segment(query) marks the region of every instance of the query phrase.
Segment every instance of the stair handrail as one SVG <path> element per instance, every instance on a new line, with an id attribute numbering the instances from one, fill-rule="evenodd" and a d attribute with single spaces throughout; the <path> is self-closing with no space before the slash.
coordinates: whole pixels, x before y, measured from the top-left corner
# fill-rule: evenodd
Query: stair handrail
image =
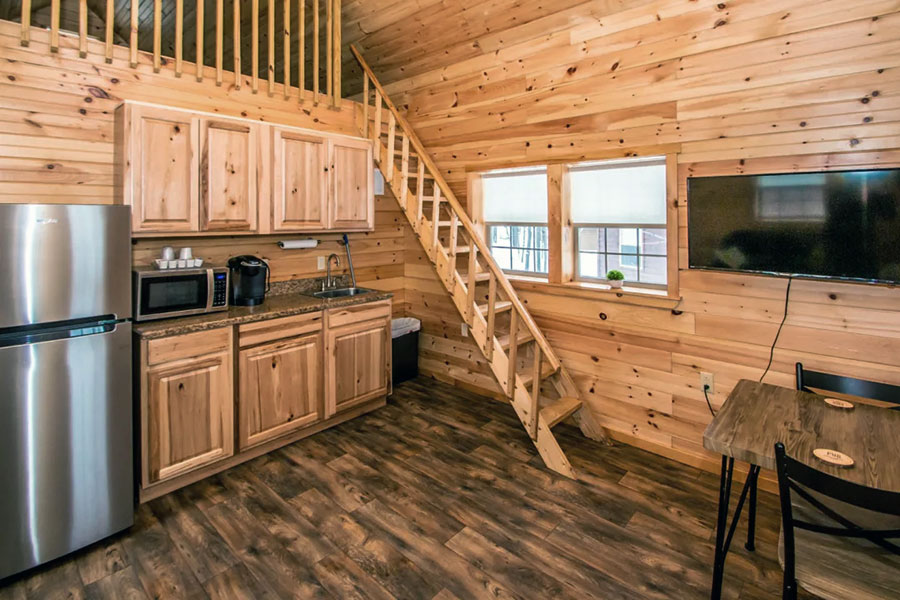
<path id="1" fill-rule="evenodd" d="M 431 173 L 444 196 L 445 201 L 449 204 L 471 239 L 485 258 L 489 268 L 536 342 L 542 350 L 545 357 L 556 370 L 560 367 L 559 359 L 540 329 L 522 303 L 505 274 L 496 263 L 481 236 L 477 234 L 475 226 L 436 166 L 412 127 L 395 106 L 370 67 L 354 44 L 350 44 L 350 49 L 366 76 L 370 79 L 400 127 L 411 142 L 419 158 Z M 475 285 L 474 273 L 472 273 L 468 285 Z M 390 160 L 393 160 L 393 149 L 389 149 Z M 369 102 L 366 97 L 363 102 Z M 493 341 L 488 339 L 489 345 Z M 381 123 L 375 126 L 380 128 Z M 539 385 L 538 381 L 533 385 Z"/>

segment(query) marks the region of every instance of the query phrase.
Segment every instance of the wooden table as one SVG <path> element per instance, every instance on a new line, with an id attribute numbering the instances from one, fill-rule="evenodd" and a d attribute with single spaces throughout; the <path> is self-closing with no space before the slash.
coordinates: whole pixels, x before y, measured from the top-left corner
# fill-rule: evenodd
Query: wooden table
<path id="1" fill-rule="evenodd" d="M 750 496 L 747 550 L 754 549 L 757 480 L 760 468 L 775 470 L 775 442 L 783 442 L 788 455 L 819 470 L 848 481 L 887 491 L 900 493 L 900 411 L 856 402 L 852 410 L 836 408 L 826 403 L 821 395 L 741 379 L 704 433 L 703 444 L 706 449 L 722 454 L 722 462 L 713 581 L 711 598 L 720 599 L 725 559 L 745 501 Z M 736 507 L 731 526 L 727 523 L 735 459 L 750 463 L 751 468 Z M 818 448 L 837 450 L 852 457 L 856 463 L 850 468 L 837 467 L 821 461 L 812 454 Z"/>

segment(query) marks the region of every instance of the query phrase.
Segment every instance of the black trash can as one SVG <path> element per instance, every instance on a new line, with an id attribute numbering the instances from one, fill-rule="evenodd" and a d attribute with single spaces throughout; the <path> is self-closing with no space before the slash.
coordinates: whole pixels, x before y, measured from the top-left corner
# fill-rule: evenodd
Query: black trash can
<path id="1" fill-rule="evenodd" d="M 414 378 L 418 376 L 418 341 L 421 322 L 414 318 L 407 317 L 392 319 L 392 378 L 395 385 Z"/>

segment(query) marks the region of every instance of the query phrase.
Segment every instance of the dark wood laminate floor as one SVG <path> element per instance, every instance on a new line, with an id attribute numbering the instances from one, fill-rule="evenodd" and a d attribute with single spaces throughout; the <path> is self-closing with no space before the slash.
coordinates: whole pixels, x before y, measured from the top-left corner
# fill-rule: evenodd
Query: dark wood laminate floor
<path id="1" fill-rule="evenodd" d="M 140 507 L 132 530 L 1 585 L 0 598 L 442 598 L 708 598 L 718 482 L 717 477 L 627 446 L 605 447 L 582 437 L 577 430 L 560 425 L 560 440 L 586 481 L 572 482 L 545 469 L 510 407 L 425 379 L 399 385 L 387 407 Z M 743 527 L 737 534 L 726 572 L 725 598 L 749 600 L 779 596 L 781 572 L 775 556 L 778 532 L 776 498 L 761 492 L 757 553 L 743 550 Z"/>

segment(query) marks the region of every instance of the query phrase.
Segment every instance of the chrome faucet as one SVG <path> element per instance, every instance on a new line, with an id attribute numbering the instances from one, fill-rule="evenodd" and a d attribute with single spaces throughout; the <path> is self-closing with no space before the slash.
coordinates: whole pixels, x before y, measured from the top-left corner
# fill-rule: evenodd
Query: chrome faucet
<path id="1" fill-rule="evenodd" d="M 335 280 L 331 272 L 331 267 L 332 259 L 334 259 L 335 265 L 340 268 L 341 262 L 339 256 L 333 253 L 328 256 L 326 263 L 326 279 L 323 283 L 323 292 L 326 288 L 330 289 L 335 287 Z"/>

